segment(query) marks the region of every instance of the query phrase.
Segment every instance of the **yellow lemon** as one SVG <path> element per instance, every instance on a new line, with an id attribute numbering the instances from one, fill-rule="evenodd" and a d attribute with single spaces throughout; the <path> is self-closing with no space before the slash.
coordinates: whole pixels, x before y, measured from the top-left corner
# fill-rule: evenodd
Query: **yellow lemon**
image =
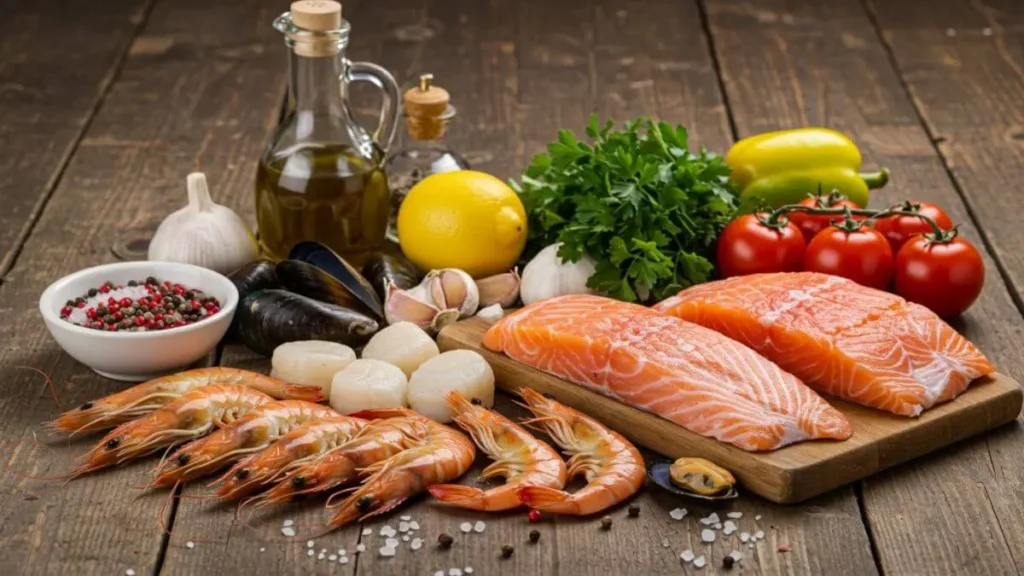
<path id="1" fill-rule="evenodd" d="M 431 175 L 416 184 L 402 202 L 397 219 L 397 230 L 402 252 L 421 269 L 458 268 L 477 278 L 504 272 L 514 266 L 524 248 L 527 236 L 527 220 L 524 208 L 515 191 L 496 177 L 478 171 L 464 170 Z"/>

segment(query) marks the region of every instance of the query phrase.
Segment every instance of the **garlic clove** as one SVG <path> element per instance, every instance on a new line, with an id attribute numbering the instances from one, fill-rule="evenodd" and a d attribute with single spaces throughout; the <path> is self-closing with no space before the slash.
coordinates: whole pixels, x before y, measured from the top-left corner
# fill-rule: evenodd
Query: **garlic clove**
<path id="1" fill-rule="evenodd" d="M 494 324 L 504 316 L 504 311 L 501 305 L 497 304 L 493 304 L 482 308 L 477 312 L 476 317 L 483 320 L 490 325 Z"/>
<path id="2" fill-rule="evenodd" d="M 457 309 L 452 308 L 452 309 L 443 310 L 436 315 L 431 323 L 429 332 L 436 333 L 446 326 L 455 323 L 460 319 L 461 315 L 460 311 Z"/>
<path id="3" fill-rule="evenodd" d="M 479 293 L 476 283 L 468 273 L 458 269 L 449 268 L 434 271 L 430 273 L 430 292 L 434 302 L 439 307 L 445 309 L 457 309 L 463 318 L 470 316 L 477 311 L 479 303 Z"/>
<path id="4" fill-rule="evenodd" d="M 479 294 L 479 304 L 482 309 L 497 303 L 502 308 L 508 308 L 513 306 L 519 298 L 521 279 L 518 273 L 518 267 L 509 272 L 488 277 L 476 282 Z"/>
<path id="5" fill-rule="evenodd" d="M 410 322 L 425 330 L 429 330 L 435 319 L 441 312 L 438 308 L 431 304 L 416 298 L 412 290 L 406 291 L 399 289 L 391 282 L 386 289 L 385 318 L 389 324 L 395 324 L 401 322 Z"/>

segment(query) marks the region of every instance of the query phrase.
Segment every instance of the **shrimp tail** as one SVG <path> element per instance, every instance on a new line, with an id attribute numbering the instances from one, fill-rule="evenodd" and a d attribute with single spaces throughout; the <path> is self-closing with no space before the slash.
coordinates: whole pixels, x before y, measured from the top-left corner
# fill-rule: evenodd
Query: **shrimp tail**
<path id="1" fill-rule="evenodd" d="M 524 505 L 546 512 L 575 515 L 579 513 L 579 506 L 568 492 L 547 487 L 533 486 L 525 486 L 516 491 L 517 496 Z"/>
<path id="2" fill-rule="evenodd" d="M 454 484 L 437 484 L 428 487 L 429 493 L 438 500 L 444 503 L 456 504 L 461 507 L 479 509 L 473 505 L 483 505 L 484 491 L 476 487 Z"/>
<path id="3" fill-rule="evenodd" d="M 288 399 L 301 400 L 314 403 L 318 403 L 323 402 L 326 398 L 322 388 L 318 386 L 287 384 L 284 389 Z"/>
<path id="4" fill-rule="evenodd" d="M 406 408 L 393 407 L 395 408 L 388 408 L 368 409 L 349 414 L 350 417 L 372 420 L 413 416 L 418 416 L 418 413 Z"/>

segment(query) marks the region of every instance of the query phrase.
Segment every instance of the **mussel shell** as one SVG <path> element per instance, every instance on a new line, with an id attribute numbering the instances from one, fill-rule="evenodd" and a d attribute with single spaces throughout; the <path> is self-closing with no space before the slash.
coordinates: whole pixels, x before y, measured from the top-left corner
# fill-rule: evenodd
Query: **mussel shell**
<path id="1" fill-rule="evenodd" d="M 266 259 L 258 259 L 232 272 L 227 276 L 238 289 L 240 300 L 256 291 L 276 288 L 280 286 L 276 275 L 274 262 Z"/>
<path id="2" fill-rule="evenodd" d="M 295 245 L 289 253 L 289 260 L 304 262 L 322 270 L 340 282 L 372 316 L 379 319 L 383 319 L 383 308 L 381 302 L 373 288 L 363 275 L 327 246 L 313 241 L 304 241 Z"/>
<path id="3" fill-rule="evenodd" d="M 377 321 L 357 311 L 327 303 L 279 289 L 270 289 L 249 294 L 239 305 L 236 315 L 238 322 L 238 335 L 243 344 L 254 352 L 270 357 L 276 347 L 287 342 L 310 340 L 321 340 L 337 342 L 353 347 L 364 345 L 379 328 Z"/>
<path id="4" fill-rule="evenodd" d="M 650 482 L 667 491 L 681 496 L 704 500 L 724 500 L 733 499 L 738 497 L 738 492 L 734 486 L 730 486 L 728 489 L 714 495 L 703 495 L 678 485 L 671 480 L 670 473 L 670 469 L 672 462 L 665 461 L 655 463 L 648 468 L 647 476 Z"/>
<path id="5" fill-rule="evenodd" d="M 368 306 L 346 285 L 330 274 L 314 265 L 298 260 L 286 260 L 278 263 L 276 271 L 281 287 L 291 292 L 311 298 L 318 301 L 348 308 L 378 319 L 382 319 L 374 309 Z"/>
<path id="6" fill-rule="evenodd" d="M 375 252 L 366 261 L 361 272 L 369 282 L 382 302 L 386 300 L 388 282 L 395 284 L 398 289 L 407 290 L 413 288 L 422 280 L 423 275 L 418 268 L 403 256 L 384 252 Z"/>

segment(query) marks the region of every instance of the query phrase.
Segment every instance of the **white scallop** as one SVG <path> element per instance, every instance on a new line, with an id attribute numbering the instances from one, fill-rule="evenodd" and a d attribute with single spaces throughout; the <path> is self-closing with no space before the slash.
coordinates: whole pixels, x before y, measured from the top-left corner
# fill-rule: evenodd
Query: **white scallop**
<path id="1" fill-rule="evenodd" d="M 295 384 L 320 386 L 326 395 L 330 394 L 333 376 L 353 362 L 357 358 L 352 348 L 339 343 L 325 341 L 312 340 L 286 343 L 279 346 L 273 351 L 271 376 Z"/>
<path id="2" fill-rule="evenodd" d="M 439 355 L 438 346 L 426 332 L 411 322 L 398 322 L 383 329 L 373 336 L 363 349 L 362 358 L 367 359 L 378 359 L 392 364 L 402 369 L 407 378 L 411 377 L 418 367 L 427 360 Z"/>
<path id="3" fill-rule="evenodd" d="M 406 406 L 407 388 L 407 380 L 401 369 L 384 361 L 372 359 L 360 359 L 354 361 L 334 376 L 330 394 L 330 406 L 342 414 L 349 414 L 362 410 L 379 408 L 402 407 Z"/>
<path id="4" fill-rule="evenodd" d="M 444 398 L 451 390 L 457 390 L 470 399 L 479 399 L 485 407 L 493 407 L 495 381 L 492 369 L 483 357 L 478 353 L 466 350 L 453 350 L 441 354 L 424 362 L 409 380 L 408 400 L 412 409 L 439 422 L 446 423 L 451 421 L 454 415 Z"/>

